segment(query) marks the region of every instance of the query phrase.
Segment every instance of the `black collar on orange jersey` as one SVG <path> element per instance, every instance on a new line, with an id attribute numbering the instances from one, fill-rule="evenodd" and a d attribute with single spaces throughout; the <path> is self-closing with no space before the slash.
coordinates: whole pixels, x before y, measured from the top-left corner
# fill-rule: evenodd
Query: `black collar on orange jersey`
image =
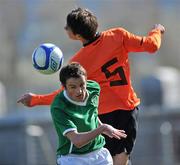
<path id="1" fill-rule="evenodd" d="M 88 41 L 87 43 L 83 44 L 84 47 L 90 44 L 96 40 L 100 37 L 100 32 L 97 32 L 94 38 Z"/>

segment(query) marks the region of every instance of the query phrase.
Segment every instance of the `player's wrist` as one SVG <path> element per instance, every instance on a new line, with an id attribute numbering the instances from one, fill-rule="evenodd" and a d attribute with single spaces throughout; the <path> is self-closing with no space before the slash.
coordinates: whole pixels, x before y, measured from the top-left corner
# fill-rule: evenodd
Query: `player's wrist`
<path id="1" fill-rule="evenodd" d="M 107 129 L 107 125 L 106 124 L 102 124 L 99 126 L 101 129 L 101 133 L 102 133 Z"/>

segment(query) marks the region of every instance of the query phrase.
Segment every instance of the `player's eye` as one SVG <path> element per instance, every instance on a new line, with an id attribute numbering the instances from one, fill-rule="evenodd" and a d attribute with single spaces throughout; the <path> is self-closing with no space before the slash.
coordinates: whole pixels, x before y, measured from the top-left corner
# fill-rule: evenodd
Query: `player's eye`
<path id="1" fill-rule="evenodd" d="M 77 87 L 73 86 L 70 86 L 71 89 L 75 89 Z"/>

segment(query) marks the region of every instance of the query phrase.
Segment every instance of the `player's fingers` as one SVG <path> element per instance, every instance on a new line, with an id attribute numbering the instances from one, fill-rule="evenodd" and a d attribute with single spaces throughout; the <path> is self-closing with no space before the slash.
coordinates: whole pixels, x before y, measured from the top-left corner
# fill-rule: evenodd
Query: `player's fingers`
<path id="1" fill-rule="evenodd" d="M 118 130 L 119 132 L 124 133 L 126 132 L 123 130 Z"/>
<path id="2" fill-rule="evenodd" d="M 17 101 L 17 103 L 22 103 L 23 102 L 23 98 L 19 98 Z"/>
<path id="3" fill-rule="evenodd" d="M 125 134 L 125 131 L 123 130 L 116 129 L 113 131 L 120 132 L 118 133 L 122 134 L 120 133 Z"/>
<path id="4" fill-rule="evenodd" d="M 21 96 L 17 101 L 17 103 L 25 103 L 29 95 L 27 94 L 25 94 Z"/>
<path id="5" fill-rule="evenodd" d="M 120 136 L 114 132 L 112 134 L 114 138 L 119 139 L 120 141 L 121 137 L 122 136 Z"/>
<path id="6" fill-rule="evenodd" d="M 164 26 L 163 28 L 162 26 L 162 32 L 161 30 L 162 34 L 164 34 L 165 30 Z"/>
<path id="7" fill-rule="evenodd" d="M 21 97 L 21 98 L 17 100 L 17 103 L 22 103 L 22 104 L 27 106 L 27 101 L 25 97 Z"/>
<path id="8" fill-rule="evenodd" d="M 121 130 L 117 130 L 119 131 L 116 131 L 116 134 L 121 137 L 124 138 L 128 137 L 127 136 L 127 133 L 126 135 L 124 130 L 123 133 Z"/>

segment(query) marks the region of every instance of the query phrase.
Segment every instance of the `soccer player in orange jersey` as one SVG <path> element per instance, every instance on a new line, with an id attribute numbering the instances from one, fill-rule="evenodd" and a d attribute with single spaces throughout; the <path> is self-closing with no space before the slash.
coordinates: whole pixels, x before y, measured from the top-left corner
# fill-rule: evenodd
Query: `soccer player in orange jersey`
<path id="1" fill-rule="evenodd" d="M 78 8 L 71 11 L 67 16 L 67 22 L 65 29 L 70 39 L 78 40 L 82 43 L 83 47 L 71 58 L 70 62 L 78 62 L 87 70 L 88 79 L 94 80 L 100 84 L 101 90 L 99 105 L 99 117 L 102 122 L 109 124 L 116 128 L 125 130 L 128 138 L 120 140 L 112 139 L 106 136 L 106 146 L 113 157 L 114 165 L 128 165 L 129 158 L 135 142 L 137 131 L 138 105 L 140 104 L 140 100 L 137 96 L 131 84 L 129 60 L 128 57 L 128 52 L 145 52 L 154 53 L 160 48 L 162 35 L 165 31 L 165 28 L 160 24 L 156 24 L 152 29 L 147 36 L 137 36 L 120 27 L 114 28 L 101 32 L 97 32 L 98 24 L 95 14 L 86 9 Z M 38 105 L 50 105 L 57 93 L 61 92 L 61 89 L 58 90 L 46 95 L 37 95 L 32 93 L 28 93 L 19 98 L 18 102 L 30 107 Z"/>

